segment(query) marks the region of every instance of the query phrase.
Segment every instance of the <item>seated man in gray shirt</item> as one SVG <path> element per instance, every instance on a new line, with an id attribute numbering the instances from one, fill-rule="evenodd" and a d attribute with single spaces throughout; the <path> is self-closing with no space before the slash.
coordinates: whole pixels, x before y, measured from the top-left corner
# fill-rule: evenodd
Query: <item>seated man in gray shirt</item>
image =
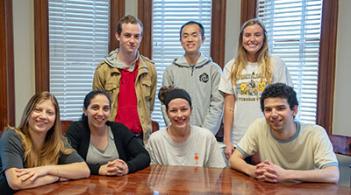
<path id="1" fill-rule="evenodd" d="M 326 182 L 337 183 L 339 179 L 339 175 L 338 162 L 331 143 L 324 128 L 320 126 L 312 124 L 304 124 L 294 120 L 298 110 L 298 103 L 295 92 L 293 88 L 281 83 L 276 83 L 266 87 L 260 99 L 261 109 L 263 111 L 265 119 L 258 119 L 251 124 L 244 136 L 240 141 L 234 153 L 230 158 L 230 164 L 231 168 L 235 169 L 259 180 L 274 183 L 287 181 Z M 246 163 L 243 159 L 258 152 L 262 161 L 255 166 Z"/>

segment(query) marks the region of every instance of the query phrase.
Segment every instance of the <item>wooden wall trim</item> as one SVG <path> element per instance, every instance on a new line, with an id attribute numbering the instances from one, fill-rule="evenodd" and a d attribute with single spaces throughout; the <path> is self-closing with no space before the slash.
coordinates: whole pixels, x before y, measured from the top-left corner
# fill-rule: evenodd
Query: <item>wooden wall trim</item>
<path id="1" fill-rule="evenodd" d="M 119 20 L 119 19 L 125 15 L 125 0 L 110 0 L 110 11 L 109 34 L 109 46 L 108 48 L 109 52 L 119 47 L 119 44 L 115 37 L 115 34 L 117 30 L 117 24 Z"/>
<path id="2" fill-rule="evenodd" d="M 50 77 L 49 72 L 49 33 L 48 0 L 34 0 L 35 35 L 35 84 L 36 92 L 49 91 L 49 81 Z M 125 13 L 125 0 L 110 0 L 110 11 L 109 46 L 109 50 L 115 49 L 118 45 L 117 41 L 115 38 L 114 34 L 116 31 L 116 26 L 118 21 Z"/>
<path id="3" fill-rule="evenodd" d="M 138 18 L 142 21 L 144 26 L 143 33 L 143 39 L 140 47 L 139 50 L 141 54 L 151 59 L 152 57 L 152 5 L 153 1 L 151 0 L 138 0 Z"/>
<path id="4" fill-rule="evenodd" d="M 0 101 L 0 132 L 8 125 L 15 126 L 15 102 L 14 79 L 14 57 L 13 34 L 13 21 L 12 0 L 4 0 L 0 2 L 0 65 Z"/>
<path id="5" fill-rule="evenodd" d="M 317 117 L 316 122 L 327 130 L 328 134 L 332 134 L 333 116 L 334 93 L 335 75 L 335 71 L 336 63 L 335 65 L 336 53 L 337 25 L 338 21 L 338 0 L 324 0 L 323 3 L 321 32 L 320 43 L 319 65 L 318 82 Z"/>
<path id="6" fill-rule="evenodd" d="M 256 17 L 256 0 L 245 0 L 241 1 L 241 15 L 240 26 L 245 22 L 248 20 Z"/>
<path id="7" fill-rule="evenodd" d="M 35 88 L 37 93 L 44 91 L 49 91 L 49 46 L 48 13 L 48 0 L 34 0 L 34 16 L 35 38 Z"/>
<path id="8" fill-rule="evenodd" d="M 225 59 L 225 42 L 226 20 L 226 0 L 215 0 L 217 1 L 212 1 L 212 18 L 211 27 L 212 25 L 211 32 L 211 56 L 214 62 L 218 63 L 222 68 L 224 67 Z"/>

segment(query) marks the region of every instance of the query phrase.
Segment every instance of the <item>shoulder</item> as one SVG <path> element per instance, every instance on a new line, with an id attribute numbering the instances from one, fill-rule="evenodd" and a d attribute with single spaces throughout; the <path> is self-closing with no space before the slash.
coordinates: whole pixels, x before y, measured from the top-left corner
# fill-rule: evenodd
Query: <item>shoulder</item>
<path id="1" fill-rule="evenodd" d="M 88 127 L 85 125 L 84 125 L 83 121 L 74 121 L 76 122 L 72 122 L 67 131 L 68 132 L 77 132 L 77 133 L 81 132 L 88 131 Z"/>
<path id="2" fill-rule="evenodd" d="M 155 64 L 150 58 L 149 60 L 149 58 L 142 55 L 140 55 L 140 58 L 141 62 L 147 64 L 149 66 L 153 66 L 154 68 Z"/>
<path id="3" fill-rule="evenodd" d="M 109 65 L 109 64 L 104 61 L 102 62 L 96 66 L 96 71 L 105 71 L 110 69 L 113 68 L 113 67 Z"/>
<path id="4" fill-rule="evenodd" d="M 270 57 L 271 64 L 275 65 L 276 66 L 285 66 L 285 65 L 284 61 L 278 56 L 272 55 Z"/>
<path id="5" fill-rule="evenodd" d="M 226 63 L 223 70 L 230 71 L 231 71 L 234 65 L 235 58 L 234 60 L 234 58 L 232 59 Z"/>
<path id="6" fill-rule="evenodd" d="M 15 142 L 19 141 L 20 143 L 20 137 L 16 132 L 15 130 L 11 128 L 8 128 L 2 133 L 0 141 L 1 139 L 2 143 L 4 141 L 17 141 Z"/>
<path id="7" fill-rule="evenodd" d="M 0 148 L 7 147 L 11 146 L 10 147 L 20 148 L 24 147 L 22 145 L 21 137 L 20 136 L 14 129 L 8 128 L 2 134 L 0 140 Z"/>
<path id="8" fill-rule="evenodd" d="M 305 134 L 306 136 L 310 136 L 314 137 L 318 139 L 322 137 L 326 137 L 328 136 L 325 129 L 321 126 L 316 124 L 312 124 L 300 123 L 301 127 L 301 134 Z"/>
<path id="9" fill-rule="evenodd" d="M 114 137 L 121 138 L 119 137 L 124 137 L 121 139 L 124 139 L 128 137 L 132 137 L 133 135 L 129 129 L 124 125 L 122 123 L 118 123 L 111 121 L 109 121 L 106 123 L 109 127 L 110 125 L 111 130 L 114 135 Z"/>
<path id="10" fill-rule="evenodd" d="M 192 133 L 197 137 L 208 138 L 213 138 L 211 137 L 215 138 L 212 132 L 209 130 L 208 129 L 193 125 L 192 124 L 191 129 Z"/>
<path id="11" fill-rule="evenodd" d="M 148 142 L 151 143 L 158 142 L 162 140 L 165 140 L 165 135 L 166 137 L 167 132 L 166 128 L 163 128 L 159 130 L 154 132 L 151 134 Z"/>

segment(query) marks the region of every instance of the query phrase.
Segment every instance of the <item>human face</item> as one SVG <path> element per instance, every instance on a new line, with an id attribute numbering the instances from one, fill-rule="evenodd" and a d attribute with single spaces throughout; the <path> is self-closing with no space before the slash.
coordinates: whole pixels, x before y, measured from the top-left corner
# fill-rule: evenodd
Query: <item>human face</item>
<path id="1" fill-rule="evenodd" d="M 182 31 L 180 41 L 181 39 L 181 44 L 186 54 L 195 54 L 199 53 L 200 48 L 203 42 L 202 36 L 201 34 L 201 30 L 199 26 L 195 24 L 192 24 L 185 26 Z"/>
<path id="2" fill-rule="evenodd" d="M 90 103 L 87 108 L 84 112 L 88 119 L 88 122 L 90 129 L 98 129 L 105 128 L 106 122 L 107 121 L 109 116 L 110 116 L 110 103 L 108 99 L 105 95 L 96 95 L 95 97 L 91 99 Z"/>
<path id="3" fill-rule="evenodd" d="M 262 48 L 264 41 L 264 32 L 260 25 L 256 24 L 254 24 L 246 27 L 243 32 L 242 43 L 242 44 L 244 48 L 247 52 L 249 56 L 253 56 L 257 57 L 257 55 L 258 51 Z"/>
<path id="4" fill-rule="evenodd" d="M 287 101 L 287 99 L 278 97 L 274 97 L 276 98 L 268 98 L 264 100 L 264 115 L 266 120 L 270 127 L 273 132 L 280 134 L 284 132 L 290 131 L 294 132 L 293 128 L 294 126 L 294 117 L 297 113 L 297 106 L 295 106 L 292 111 Z"/>
<path id="5" fill-rule="evenodd" d="M 35 106 L 29 117 L 28 126 L 29 124 L 29 131 L 33 133 L 46 135 L 47 131 L 52 128 L 55 122 L 56 116 L 56 112 L 55 107 L 51 100 L 43 100 L 38 103 Z"/>
<path id="6" fill-rule="evenodd" d="M 142 40 L 142 29 L 140 25 L 139 24 L 125 23 L 123 24 L 122 25 L 122 30 L 121 34 L 116 33 L 115 35 L 117 40 L 119 41 L 119 50 L 123 53 L 125 53 L 129 55 L 135 55 L 137 52 L 140 46 L 140 44 Z"/>
<path id="7" fill-rule="evenodd" d="M 167 113 L 169 120 L 170 118 L 171 125 L 172 127 L 180 129 L 186 128 L 189 124 L 190 117 L 191 113 L 191 108 L 187 100 L 181 98 L 177 98 L 172 100 L 171 100 L 168 105 L 168 109 Z"/>

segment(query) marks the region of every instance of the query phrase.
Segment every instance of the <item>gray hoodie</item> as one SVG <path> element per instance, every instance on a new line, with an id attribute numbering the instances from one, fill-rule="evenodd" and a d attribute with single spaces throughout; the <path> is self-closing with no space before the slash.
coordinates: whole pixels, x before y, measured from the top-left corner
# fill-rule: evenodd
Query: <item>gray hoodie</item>
<path id="1" fill-rule="evenodd" d="M 167 67 L 163 75 L 163 86 L 172 86 L 184 89 L 191 95 L 193 109 L 191 117 L 191 124 L 194 125 L 209 129 L 215 136 L 222 122 L 223 106 L 223 97 L 218 90 L 218 86 L 221 78 L 221 70 L 220 66 L 212 61 L 212 60 L 201 55 L 195 65 L 188 64 L 184 56 L 175 59 L 171 65 Z M 164 119 L 167 125 L 169 121 L 165 111 L 165 106 L 162 106 L 162 110 Z"/>

